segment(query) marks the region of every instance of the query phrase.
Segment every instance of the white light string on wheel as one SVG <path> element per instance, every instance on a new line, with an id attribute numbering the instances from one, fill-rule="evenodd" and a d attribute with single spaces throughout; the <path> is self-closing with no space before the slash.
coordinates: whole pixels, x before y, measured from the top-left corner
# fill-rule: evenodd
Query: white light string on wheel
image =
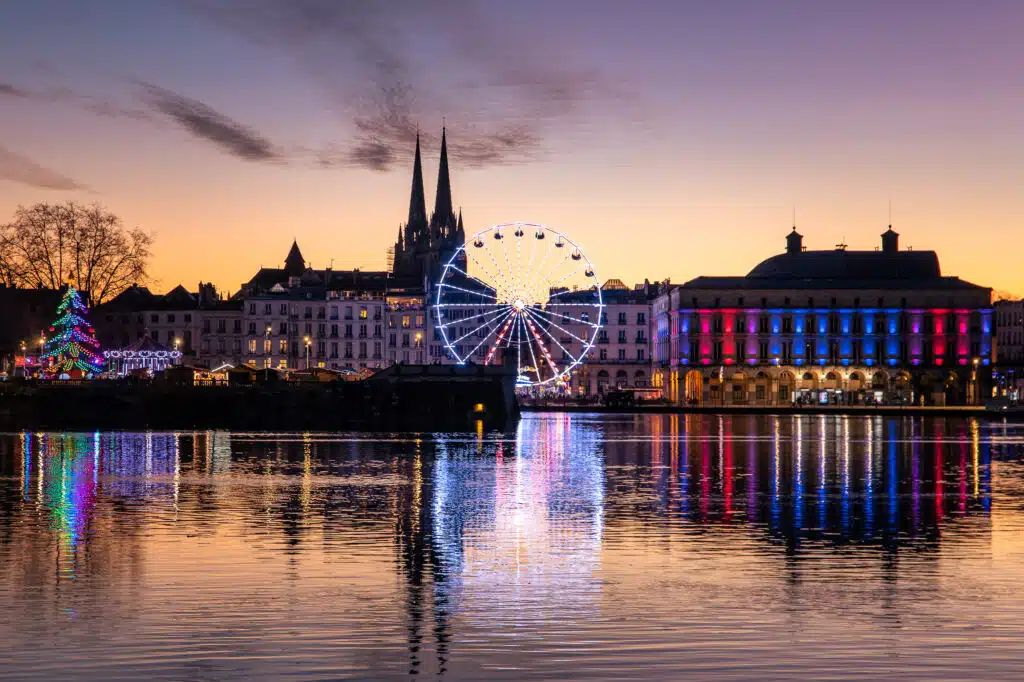
<path id="1" fill-rule="evenodd" d="M 434 320 L 449 355 L 461 365 L 470 362 L 515 364 L 518 386 L 527 387 L 566 381 L 594 346 L 602 322 L 604 303 L 593 266 L 578 244 L 561 233 L 540 224 L 519 222 L 492 226 L 473 235 L 445 263 L 435 289 Z M 555 360 L 551 351 L 562 351 L 561 363 Z"/>

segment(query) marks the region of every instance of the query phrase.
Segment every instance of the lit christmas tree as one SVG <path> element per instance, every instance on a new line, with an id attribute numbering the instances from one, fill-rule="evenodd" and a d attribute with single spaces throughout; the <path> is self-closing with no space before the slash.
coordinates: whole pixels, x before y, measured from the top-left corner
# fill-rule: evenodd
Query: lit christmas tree
<path id="1" fill-rule="evenodd" d="M 95 336 L 95 331 L 86 318 L 87 309 L 75 288 L 69 285 L 57 309 L 57 318 L 50 327 L 50 333 L 41 356 L 41 361 L 49 366 L 47 371 L 52 374 L 72 373 L 75 369 L 85 374 L 95 374 L 102 371 L 105 361 L 100 351 L 100 345 Z"/>

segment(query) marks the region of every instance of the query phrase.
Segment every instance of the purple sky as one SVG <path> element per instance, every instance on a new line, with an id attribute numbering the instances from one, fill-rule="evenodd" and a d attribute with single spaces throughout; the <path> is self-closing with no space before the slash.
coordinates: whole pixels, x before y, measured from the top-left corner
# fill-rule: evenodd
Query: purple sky
<path id="1" fill-rule="evenodd" d="M 259 265 L 277 264 L 295 236 L 314 265 L 379 267 L 406 209 L 412 139 L 418 126 L 432 155 L 443 116 L 450 132 L 455 201 L 463 206 L 470 231 L 517 218 L 545 222 L 582 242 L 602 277 L 687 279 L 702 274 L 739 274 L 781 248 L 793 211 L 810 247 L 873 248 L 891 213 L 905 245 L 939 250 L 945 272 L 1021 295 L 1024 279 L 1015 251 L 1024 216 L 1024 2 L 960 2 L 470 3 L 322 2 L 28 2 L 0 4 L 0 221 L 21 204 L 69 199 L 96 201 L 156 234 L 155 289 L 208 279 L 231 291 Z M 437 161 L 427 159 L 429 194 Z"/>

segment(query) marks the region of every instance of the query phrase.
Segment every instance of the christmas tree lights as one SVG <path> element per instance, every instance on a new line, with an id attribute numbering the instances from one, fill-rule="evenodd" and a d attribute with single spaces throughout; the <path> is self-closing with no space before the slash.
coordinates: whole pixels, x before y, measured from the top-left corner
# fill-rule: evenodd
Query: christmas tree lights
<path id="1" fill-rule="evenodd" d="M 86 317 L 87 309 L 76 289 L 69 285 L 57 309 L 57 318 L 49 328 L 50 332 L 40 359 L 47 366 L 47 372 L 51 374 L 69 374 L 76 370 L 84 374 L 95 374 L 101 372 L 105 363 L 95 332 Z"/>

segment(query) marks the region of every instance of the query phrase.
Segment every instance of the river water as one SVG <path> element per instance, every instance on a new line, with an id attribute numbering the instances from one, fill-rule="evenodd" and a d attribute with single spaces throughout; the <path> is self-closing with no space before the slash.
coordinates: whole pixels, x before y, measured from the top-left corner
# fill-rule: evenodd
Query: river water
<path id="1" fill-rule="evenodd" d="M 184 432 L 0 433 L 0 678 L 99 679 L 405 678 L 411 675 L 457 679 L 705 679 L 1024 678 L 1024 428 L 957 418 L 783 416 L 526 414 L 515 433 L 377 434 Z"/>

